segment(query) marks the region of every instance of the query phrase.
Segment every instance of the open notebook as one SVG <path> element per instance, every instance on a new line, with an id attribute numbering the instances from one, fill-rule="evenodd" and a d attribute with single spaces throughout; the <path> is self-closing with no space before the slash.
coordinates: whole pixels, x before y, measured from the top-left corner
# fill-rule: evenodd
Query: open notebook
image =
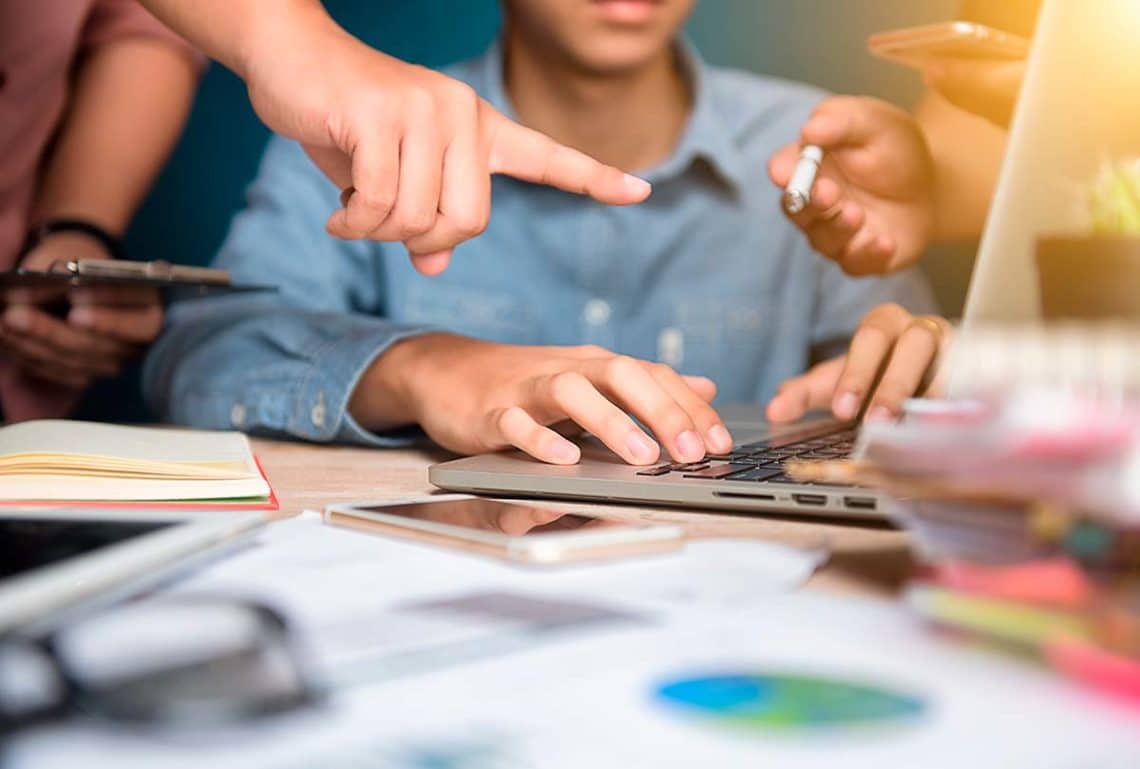
<path id="1" fill-rule="evenodd" d="M 239 433 L 128 426 L 64 420 L 40 420 L 0 427 L 0 504 L 67 501 L 119 503 L 126 502 L 194 503 L 213 502 L 225 507 L 277 507 L 271 489 L 253 455 L 246 437 Z"/>

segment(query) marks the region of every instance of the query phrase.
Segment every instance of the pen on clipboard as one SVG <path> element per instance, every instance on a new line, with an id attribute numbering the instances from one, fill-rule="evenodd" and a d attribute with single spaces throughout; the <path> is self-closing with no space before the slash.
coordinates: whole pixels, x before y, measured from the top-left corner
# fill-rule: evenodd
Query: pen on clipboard
<path id="1" fill-rule="evenodd" d="M 782 206 L 788 214 L 795 215 L 804 211 L 810 203 L 812 190 L 820 166 L 823 158 L 823 151 L 820 147 L 813 145 L 807 145 L 802 150 L 799 159 L 782 197 Z"/>
<path id="2" fill-rule="evenodd" d="M 81 259 L 68 262 L 64 265 L 67 271 L 78 276 L 93 277 L 149 279 L 176 282 L 189 282 L 223 286 L 232 284 L 229 271 L 210 268 L 176 265 L 161 261 L 142 262 L 102 259 Z"/>

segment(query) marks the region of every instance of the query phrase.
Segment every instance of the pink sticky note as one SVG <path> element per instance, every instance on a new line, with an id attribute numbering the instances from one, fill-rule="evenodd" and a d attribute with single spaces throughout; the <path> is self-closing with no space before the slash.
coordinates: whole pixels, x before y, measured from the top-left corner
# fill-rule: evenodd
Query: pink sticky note
<path id="1" fill-rule="evenodd" d="M 1046 658 L 1056 669 L 1077 680 L 1103 691 L 1109 692 L 1134 702 L 1140 707 L 1140 660 L 1116 655 L 1082 641 L 1074 640 L 1059 640 L 1046 645 L 1044 652 Z"/>
<path id="2" fill-rule="evenodd" d="M 1079 567 L 1069 559 L 1059 558 L 1008 566 L 987 566 L 958 561 L 948 561 L 937 565 L 932 571 L 932 582 L 951 589 L 1014 601 L 1022 601 L 1068 607 L 1084 607 L 1094 598 L 1095 590 Z"/>

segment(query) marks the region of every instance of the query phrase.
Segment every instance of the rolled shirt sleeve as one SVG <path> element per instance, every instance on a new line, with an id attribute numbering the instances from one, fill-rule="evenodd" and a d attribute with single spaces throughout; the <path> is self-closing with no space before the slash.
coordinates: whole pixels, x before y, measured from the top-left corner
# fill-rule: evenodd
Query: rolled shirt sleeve
<path id="1" fill-rule="evenodd" d="M 401 326 L 380 318 L 342 313 L 305 311 L 241 297 L 185 303 L 173 311 L 169 327 L 148 357 L 145 376 L 147 396 L 153 408 L 166 420 L 213 429 L 236 429 L 255 434 L 315 441 L 384 446 L 408 444 L 409 432 L 379 435 L 368 432 L 348 415 L 348 403 L 363 373 L 391 344 L 423 332 L 421 328 Z"/>

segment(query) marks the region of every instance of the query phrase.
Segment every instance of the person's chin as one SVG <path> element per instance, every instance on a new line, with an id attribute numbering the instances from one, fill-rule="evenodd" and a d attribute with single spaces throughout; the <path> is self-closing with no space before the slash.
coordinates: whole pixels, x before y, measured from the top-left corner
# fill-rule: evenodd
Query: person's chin
<path id="1" fill-rule="evenodd" d="M 661 46 L 655 44 L 631 45 L 628 40 L 615 40 L 611 42 L 594 42 L 588 51 L 579 52 L 577 57 L 580 68 L 601 76 L 610 75 L 616 76 L 638 70 L 647 66 L 656 59 Z"/>

